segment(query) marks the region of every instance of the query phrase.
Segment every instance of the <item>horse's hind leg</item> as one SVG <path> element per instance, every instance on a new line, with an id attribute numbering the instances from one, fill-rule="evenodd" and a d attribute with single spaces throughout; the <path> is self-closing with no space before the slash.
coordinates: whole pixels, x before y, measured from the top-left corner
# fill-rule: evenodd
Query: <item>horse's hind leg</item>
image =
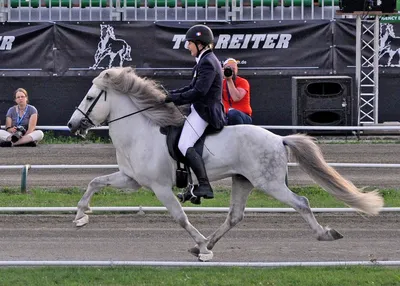
<path id="1" fill-rule="evenodd" d="M 120 171 L 112 174 L 98 177 L 94 178 L 88 185 L 88 187 L 86 191 L 78 203 L 77 209 L 77 213 L 74 221 L 76 224 L 76 226 L 83 226 L 88 223 L 88 217 L 86 213 L 90 210 L 89 203 L 93 194 L 105 186 L 112 186 L 118 188 L 128 188 L 133 190 L 137 190 L 141 187 L 137 182 Z"/>
<path id="2" fill-rule="evenodd" d="M 211 251 L 215 245 L 222 237 L 226 233 L 243 219 L 244 215 L 244 211 L 248 197 L 253 187 L 253 185 L 244 177 L 240 175 L 236 175 L 232 177 L 232 187 L 230 209 L 227 217 L 223 224 L 212 234 L 207 238 L 209 240 L 207 248 Z M 196 256 L 199 254 L 199 249 L 197 245 L 189 250 L 189 252 Z"/>
<path id="3" fill-rule="evenodd" d="M 279 183 L 275 181 L 276 182 L 270 182 L 263 186 L 256 186 L 261 188 L 264 192 L 272 196 L 278 200 L 290 206 L 300 213 L 301 215 L 309 225 L 315 234 L 318 240 L 325 241 L 330 241 L 342 238 L 343 236 L 339 233 L 333 229 L 327 228 L 322 227 L 317 221 L 315 217 L 310 208 L 308 198 L 301 196 L 299 196 L 291 191 L 283 182 Z"/>

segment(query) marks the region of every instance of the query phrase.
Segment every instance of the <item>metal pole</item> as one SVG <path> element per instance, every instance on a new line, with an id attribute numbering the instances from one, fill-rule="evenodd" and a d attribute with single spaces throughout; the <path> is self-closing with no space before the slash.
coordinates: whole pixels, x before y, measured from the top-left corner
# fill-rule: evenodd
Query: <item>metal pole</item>
<path id="1" fill-rule="evenodd" d="M 27 181 L 28 171 L 30 167 L 30 165 L 24 165 L 23 169 L 22 167 L 21 185 L 21 193 L 26 193 L 27 191 Z"/>
<path id="2" fill-rule="evenodd" d="M 379 17 L 375 15 L 374 24 L 374 52 L 373 50 L 374 56 L 373 62 L 374 66 L 374 98 L 373 102 L 374 106 L 374 124 L 378 124 L 378 118 L 379 86 L 379 44 L 380 30 L 380 26 Z"/>
<path id="3" fill-rule="evenodd" d="M 0 22 L 4 23 L 5 22 L 7 21 L 7 14 L 8 16 L 5 6 L 5 1 L 8 1 L 6 0 L 0 0 Z M 6 8 L 9 9 L 9 7 Z"/>
<path id="4" fill-rule="evenodd" d="M 356 83 L 356 88 L 358 104 L 359 110 L 358 109 L 357 120 L 357 125 L 359 126 L 361 122 L 361 69 L 361 43 L 362 29 L 361 16 L 357 14 L 356 19 L 356 71 L 355 75 Z"/>

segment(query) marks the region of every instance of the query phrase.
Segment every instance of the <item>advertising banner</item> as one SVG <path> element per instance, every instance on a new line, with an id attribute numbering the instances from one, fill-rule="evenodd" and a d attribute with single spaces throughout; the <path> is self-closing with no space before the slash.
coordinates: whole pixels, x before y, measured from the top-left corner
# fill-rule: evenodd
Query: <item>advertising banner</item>
<path id="1" fill-rule="evenodd" d="M 189 51 L 185 47 L 185 33 L 195 23 L 161 22 L 154 23 L 146 22 L 120 23 L 111 22 L 109 23 L 86 23 L 82 24 L 58 23 L 55 28 L 55 59 L 56 73 L 61 75 L 92 74 L 113 66 L 133 66 L 140 72 L 147 75 L 162 74 L 174 74 L 189 73 L 195 62 Z M 215 52 L 218 58 L 222 61 L 229 57 L 237 58 L 241 70 L 249 70 L 261 73 L 315 73 L 319 74 L 328 73 L 332 70 L 332 29 L 330 21 L 288 21 L 284 23 L 277 21 L 268 21 L 255 24 L 253 22 L 229 23 L 207 23 L 214 33 L 215 39 Z"/>
<path id="2" fill-rule="evenodd" d="M 330 21 L 319 20 L 321 21 L 272 21 L 256 22 L 208 23 L 215 36 L 215 53 L 222 62 L 227 58 L 232 57 L 238 60 L 240 69 L 260 73 L 272 73 L 276 74 L 289 73 L 329 73 L 332 68 L 332 27 Z M 184 37 L 186 30 L 194 23 L 182 24 L 164 22 L 166 23 L 157 23 L 157 27 L 162 31 L 157 38 L 167 52 L 174 56 L 175 66 L 191 66 L 194 60 L 189 58 L 189 53 L 184 51 Z M 165 67 L 167 63 L 157 62 Z"/>
<path id="3" fill-rule="evenodd" d="M 53 23 L 8 23 L 0 27 L 0 67 L 6 75 L 19 73 L 23 75 L 32 74 L 39 76 L 96 76 L 101 70 L 117 66 L 134 66 L 139 73 L 146 75 L 169 75 L 189 74 L 195 62 L 189 51 L 185 47 L 185 33 L 195 23 L 185 22 L 85 22 L 78 23 L 68 22 L 57 22 Z M 222 63 L 226 58 L 232 57 L 238 60 L 240 70 L 244 73 L 259 74 L 331 74 L 334 66 L 333 53 L 333 35 L 332 31 L 334 23 L 328 20 L 302 21 L 285 21 L 243 22 L 233 23 L 219 22 L 206 24 L 213 30 L 215 38 L 215 53 Z"/>
<path id="4" fill-rule="evenodd" d="M 0 27 L 0 73 L 10 75 L 17 75 L 22 71 L 26 74 L 40 73 L 44 75 L 48 75 L 52 73 L 54 65 L 53 52 L 53 23 L 3 23 Z"/>

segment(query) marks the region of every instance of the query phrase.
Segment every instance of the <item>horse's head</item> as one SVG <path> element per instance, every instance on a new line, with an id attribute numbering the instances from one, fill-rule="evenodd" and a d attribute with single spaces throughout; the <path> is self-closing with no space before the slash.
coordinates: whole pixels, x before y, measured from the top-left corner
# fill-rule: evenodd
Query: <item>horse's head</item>
<path id="1" fill-rule="evenodd" d="M 384 23 L 380 24 L 380 34 L 381 40 L 382 38 L 387 39 L 387 37 L 396 37 L 394 30 L 393 25 L 389 23 Z"/>
<path id="2" fill-rule="evenodd" d="M 106 38 L 104 37 L 108 36 L 112 38 L 115 38 L 114 28 L 110 25 L 100 24 L 101 38 Z"/>
<path id="3" fill-rule="evenodd" d="M 89 90 L 80 104 L 72 115 L 68 123 L 68 127 L 72 133 L 85 137 L 87 133 L 89 128 L 99 126 L 104 122 L 105 122 L 110 112 L 110 106 L 109 99 L 107 102 L 107 91 L 93 84 Z"/>
<path id="4" fill-rule="evenodd" d="M 115 39 L 115 36 L 114 29 L 111 25 L 107 25 L 107 31 L 106 29 L 107 36 L 108 34 L 111 38 Z"/>
<path id="5" fill-rule="evenodd" d="M 390 36 L 394 38 L 396 37 L 394 30 L 393 24 L 387 24 L 387 29 L 389 33 Z"/>
<path id="6" fill-rule="evenodd" d="M 72 116 L 68 123 L 69 130 L 74 133 L 82 136 L 86 135 L 87 131 L 90 127 L 97 126 L 109 119 L 109 123 L 116 121 L 121 122 L 123 118 L 138 118 L 141 116 L 146 118 L 146 122 L 152 122 L 153 125 L 162 126 L 174 125 L 175 126 L 183 124 L 184 118 L 179 110 L 172 104 L 164 104 L 166 95 L 164 91 L 155 81 L 145 78 L 138 77 L 132 67 L 114 67 L 101 72 L 100 75 L 93 80 L 93 85 Z M 117 94 L 122 96 L 111 96 Z M 107 97 L 107 90 L 109 94 Z"/>
<path id="7" fill-rule="evenodd" d="M 107 32 L 107 28 L 109 25 L 100 24 L 100 28 L 101 38 L 104 38 L 106 36 Z"/>

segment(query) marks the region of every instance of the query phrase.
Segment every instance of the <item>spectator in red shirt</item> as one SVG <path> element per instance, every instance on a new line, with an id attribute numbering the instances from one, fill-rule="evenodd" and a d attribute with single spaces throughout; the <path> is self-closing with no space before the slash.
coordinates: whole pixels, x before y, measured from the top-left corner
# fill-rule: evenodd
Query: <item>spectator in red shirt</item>
<path id="1" fill-rule="evenodd" d="M 237 61 L 232 58 L 228 58 L 223 64 L 224 73 L 223 86 L 223 102 L 227 116 L 228 121 L 228 125 L 247 124 L 252 124 L 252 109 L 250 105 L 250 86 L 248 81 L 242 77 L 238 76 L 238 68 Z"/>

